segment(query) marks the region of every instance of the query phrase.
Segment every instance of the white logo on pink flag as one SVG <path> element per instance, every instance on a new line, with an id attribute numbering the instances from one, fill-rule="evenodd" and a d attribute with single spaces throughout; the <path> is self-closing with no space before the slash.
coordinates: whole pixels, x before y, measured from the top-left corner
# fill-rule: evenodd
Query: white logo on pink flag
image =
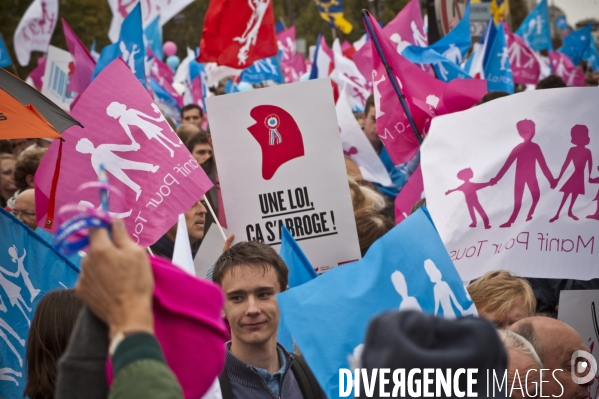
<path id="1" fill-rule="evenodd" d="M 554 73 L 562 78 L 568 86 L 584 86 L 584 75 L 582 71 L 576 67 L 566 55 L 557 51 L 548 51 L 549 55 L 550 63 Z"/>
<path id="2" fill-rule="evenodd" d="M 540 64 L 535 54 L 518 35 L 506 31 L 505 33 L 510 65 L 515 83 L 524 84 L 535 84 L 538 82 L 540 74 Z"/>
<path id="3" fill-rule="evenodd" d="M 491 270 L 506 269 L 524 277 L 571 279 L 589 279 L 598 277 L 599 232 L 599 139 L 597 135 L 596 110 L 599 105 L 595 88 L 565 88 L 557 90 L 528 91 L 496 100 L 460 113 L 434 118 L 429 136 L 422 146 L 422 167 L 428 208 L 441 237 L 463 280 L 472 280 Z"/>
<path id="4" fill-rule="evenodd" d="M 86 128 L 67 129 L 63 134 L 64 141 L 60 173 L 55 196 L 57 210 L 63 205 L 70 202 L 83 202 L 96 207 L 100 205 L 97 193 L 82 193 L 86 197 L 72 198 L 78 187 L 86 182 L 97 181 L 100 165 L 103 164 L 107 172 L 109 183 L 119 189 L 126 199 L 122 205 L 115 198 L 111 202 L 111 211 L 123 217 L 128 230 L 139 245 L 147 246 L 153 243 L 176 223 L 178 214 L 186 212 L 212 185 L 209 179 L 166 121 L 158 108 L 120 57 L 103 70 L 83 94 L 70 114 L 82 123 Z M 59 143 L 54 141 L 36 173 L 36 205 L 39 227 L 44 227 Z M 52 231 L 59 227 L 54 223 Z"/>
<path id="5" fill-rule="evenodd" d="M 404 186 L 398 195 L 395 200 L 395 216 L 396 224 L 398 224 L 409 216 L 412 208 L 416 202 L 423 198 L 424 198 L 424 187 L 421 167 L 419 166 L 414 172 L 408 181 Z"/>
<path id="6" fill-rule="evenodd" d="M 292 61 L 296 53 L 296 43 L 295 26 L 293 26 L 277 34 L 277 41 L 279 50 L 282 52 L 282 62 L 284 63 Z"/>
<path id="7" fill-rule="evenodd" d="M 13 44 L 18 61 L 21 66 L 25 66 L 29 64 L 31 51 L 37 51 L 46 52 L 48 48 L 50 40 L 58 18 L 58 0 L 35 0 L 27 9 L 15 31 Z"/>

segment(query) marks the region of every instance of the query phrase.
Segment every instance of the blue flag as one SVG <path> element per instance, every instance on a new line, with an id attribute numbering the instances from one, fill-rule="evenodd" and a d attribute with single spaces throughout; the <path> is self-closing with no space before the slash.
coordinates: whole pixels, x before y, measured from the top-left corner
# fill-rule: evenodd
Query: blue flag
<path id="1" fill-rule="evenodd" d="M 556 18 L 555 20 L 555 24 L 558 30 L 564 31 L 569 29 L 569 26 L 565 15 L 563 15 L 561 16 Z"/>
<path id="2" fill-rule="evenodd" d="M 509 56 L 505 37 L 503 24 L 500 24 L 495 35 L 495 39 L 490 47 L 489 56 L 485 65 L 484 70 L 485 77 L 489 91 L 505 91 L 512 94 L 514 93 L 514 88 L 513 77 L 510 65 Z"/>
<path id="3" fill-rule="evenodd" d="M 270 80 L 280 84 L 284 83 L 283 75 L 280 66 L 280 62 L 278 56 L 267 57 L 256 61 L 249 67 L 243 70 L 240 77 L 240 80 L 252 84 L 259 84 L 268 80 Z"/>
<path id="4" fill-rule="evenodd" d="M 163 60 L 162 37 L 162 31 L 161 26 L 159 20 L 161 16 L 158 16 L 144 29 L 143 34 L 147 45 L 158 59 Z"/>
<path id="5" fill-rule="evenodd" d="M 447 58 L 455 64 L 460 65 L 462 62 L 463 58 L 467 53 L 472 43 L 470 29 L 470 2 L 468 2 L 462 18 L 458 24 L 446 35 L 428 47 L 431 48 L 442 55 Z"/>
<path id="6" fill-rule="evenodd" d="M 288 286 L 292 288 L 296 287 L 308 282 L 317 277 L 315 270 L 287 228 L 283 225 L 282 229 L 280 255 L 283 260 L 288 267 L 289 271 Z M 293 340 L 291 334 L 287 328 L 284 319 L 285 314 L 281 313 L 278 331 L 277 341 L 289 351 L 294 351 L 293 344 Z"/>
<path id="7" fill-rule="evenodd" d="M 563 46 L 557 50 L 568 56 L 575 66 L 579 65 L 582 58 L 590 45 L 590 43 L 593 39 L 591 32 L 591 25 L 587 25 L 587 26 L 572 32 L 563 38 Z"/>
<path id="8" fill-rule="evenodd" d="M 599 53 L 597 45 L 594 39 L 591 39 L 589 46 L 585 52 L 582 57 L 595 72 L 599 72 Z"/>
<path id="9" fill-rule="evenodd" d="M 408 46 L 400 54 L 410 61 L 416 64 L 432 64 L 436 72 L 437 78 L 442 81 L 448 82 L 456 78 L 466 79 L 471 78 L 462 68 L 430 47 Z"/>
<path id="10" fill-rule="evenodd" d="M 39 301 L 46 292 L 75 286 L 79 270 L 28 227 L 5 210 L 0 208 L 0 278 L 0 354 L 0 391 L 4 399 L 22 399 L 27 378 L 26 373 L 26 344 L 30 324 Z"/>
<path id="11" fill-rule="evenodd" d="M 480 41 L 484 48 L 484 52 L 483 65 L 486 65 L 488 59 L 490 55 L 490 50 L 495 40 L 497 33 L 497 27 L 494 22 L 492 16 L 488 22 L 482 37 Z"/>
<path id="12" fill-rule="evenodd" d="M 157 104 L 162 110 L 165 115 L 174 119 L 174 120 L 178 120 L 180 116 L 181 109 L 175 99 L 157 82 L 153 78 L 149 78 L 150 82 L 151 89 L 154 94 L 154 98 Z"/>
<path id="13" fill-rule="evenodd" d="M 2 35 L 0 32 L 0 68 L 8 67 L 8 66 L 12 65 L 12 61 L 9 54 Z"/>
<path id="14" fill-rule="evenodd" d="M 331 399 L 339 397 L 339 368 L 350 368 L 348 357 L 361 351 L 369 321 L 375 316 L 387 311 L 414 309 L 448 318 L 478 314 L 425 208 L 421 208 L 373 244 L 362 260 L 336 268 L 307 283 L 277 295 L 281 314 L 285 314 L 284 322 L 327 396 Z"/>
<path id="15" fill-rule="evenodd" d="M 93 74 L 93 79 L 109 64 L 118 57 L 122 57 L 131 70 L 145 88 L 146 87 L 145 68 L 144 61 L 146 53 L 143 38 L 142 20 L 140 3 L 138 3 L 124 20 L 122 24 L 119 39 L 116 43 L 106 46 L 102 51 Z"/>
<path id="16" fill-rule="evenodd" d="M 545 49 L 549 50 L 553 50 L 550 31 L 550 23 L 547 2 L 547 0 L 541 0 L 539 3 L 528 15 L 515 33 L 524 39 L 531 49 L 537 51 Z"/>

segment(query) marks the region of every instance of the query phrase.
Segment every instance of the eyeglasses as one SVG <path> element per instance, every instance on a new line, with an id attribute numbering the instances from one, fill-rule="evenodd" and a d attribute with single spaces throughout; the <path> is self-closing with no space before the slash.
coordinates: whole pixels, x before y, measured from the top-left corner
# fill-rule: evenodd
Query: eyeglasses
<path id="1" fill-rule="evenodd" d="M 19 215 L 21 215 L 24 217 L 22 218 L 26 218 L 30 219 L 35 217 L 35 212 L 26 211 L 12 210 L 12 215 L 18 218 L 19 218 Z"/>

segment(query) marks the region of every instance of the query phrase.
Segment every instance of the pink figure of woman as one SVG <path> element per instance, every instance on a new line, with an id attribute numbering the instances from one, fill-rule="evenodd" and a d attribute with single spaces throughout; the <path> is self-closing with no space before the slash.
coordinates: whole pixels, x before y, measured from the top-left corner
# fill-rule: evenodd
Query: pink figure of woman
<path id="1" fill-rule="evenodd" d="M 479 213 L 484 223 L 484 228 L 487 229 L 491 228 L 488 217 L 478 199 L 476 192 L 478 190 L 490 186 L 492 183 L 477 183 L 469 181 L 473 178 L 473 172 L 471 168 L 467 168 L 458 172 L 457 177 L 465 182 L 461 184 L 461 185 L 454 189 L 449 190 L 444 194 L 447 195 L 456 191 L 461 191 L 464 193 L 467 206 L 472 222 L 468 227 L 476 227 L 477 225 L 475 210 Z"/>
<path id="2" fill-rule="evenodd" d="M 564 184 L 560 190 L 564 194 L 556 215 L 549 222 L 553 222 L 557 220 L 562 209 L 568 197 L 571 197 L 568 214 L 573 220 L 580 220 L 572 212 L 573 207 L 578 196 L 585 193 L 585 169 L 588 169 L 590 182 L 590 176 L 592 165 L 592 152 L 586 147 L 590 142 L 588 127 L 584 125 L 575 125 L 571 130 L 571 141 L 575 146 L 570 149 L 562 167 L 559 176 L 553 181 L 556 183 L 560 180 L 571 162 L 574 166 L 574 170 L 572 174 Z"/>

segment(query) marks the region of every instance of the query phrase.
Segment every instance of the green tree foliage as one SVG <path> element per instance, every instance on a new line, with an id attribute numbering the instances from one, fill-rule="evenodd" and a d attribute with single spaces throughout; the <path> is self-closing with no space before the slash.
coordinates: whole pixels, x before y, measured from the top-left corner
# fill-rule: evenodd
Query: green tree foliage
<path id="1" fill-rule="evenodd" d="M 60 18 L 64 18 L 69 24 L 85 45 L 89 48 L 95 39 L 98 52 L 110 42 L 107 35 L 112 16 L 107 0 L 59 0 L 59 19 L 51 42 L 54 46 L 67 49 Z M 286 26 L 295 25 L 297 37 L 306 39 L 308 46 L 315 44 L 318 34 L 322 32 L 330 45 L 333 39 L 333 30 L 320 16 L 314 2 L 310 0 L 273 0 L 275 19 L 283 21 Z M 174 41 L 178 46 L 178 55 L 181 59 L 186 56 L 186 47 L 194 48 L 198 46 L 209 0 L 196 0 L 170 21 L 163 27 L 163 39 Z M 13 34 L 22 16 L 33 0 L 0 0 L 0 29 L 13 60 L 16 64 L 13 46 Z M 362 21 L 361 8 L 369 9 L 371 2 L 367 0 L 343 0 L 345 16 L 354 26 L 352 33 L 345 35 L 336 29 L 335 34 L 342 40 L 356 41 L 365 31 Z M 389 22 L 409 1 L 407 0 L 377 0 L 384 5 L 382 14 L 378 17 L 385 23 Z M 16 66 L 19 76 L 24 79 L 35 68 L 37 58 L 44 55 L 37 52 L 32 55 L 30 64 L 25 67 Z"/>

